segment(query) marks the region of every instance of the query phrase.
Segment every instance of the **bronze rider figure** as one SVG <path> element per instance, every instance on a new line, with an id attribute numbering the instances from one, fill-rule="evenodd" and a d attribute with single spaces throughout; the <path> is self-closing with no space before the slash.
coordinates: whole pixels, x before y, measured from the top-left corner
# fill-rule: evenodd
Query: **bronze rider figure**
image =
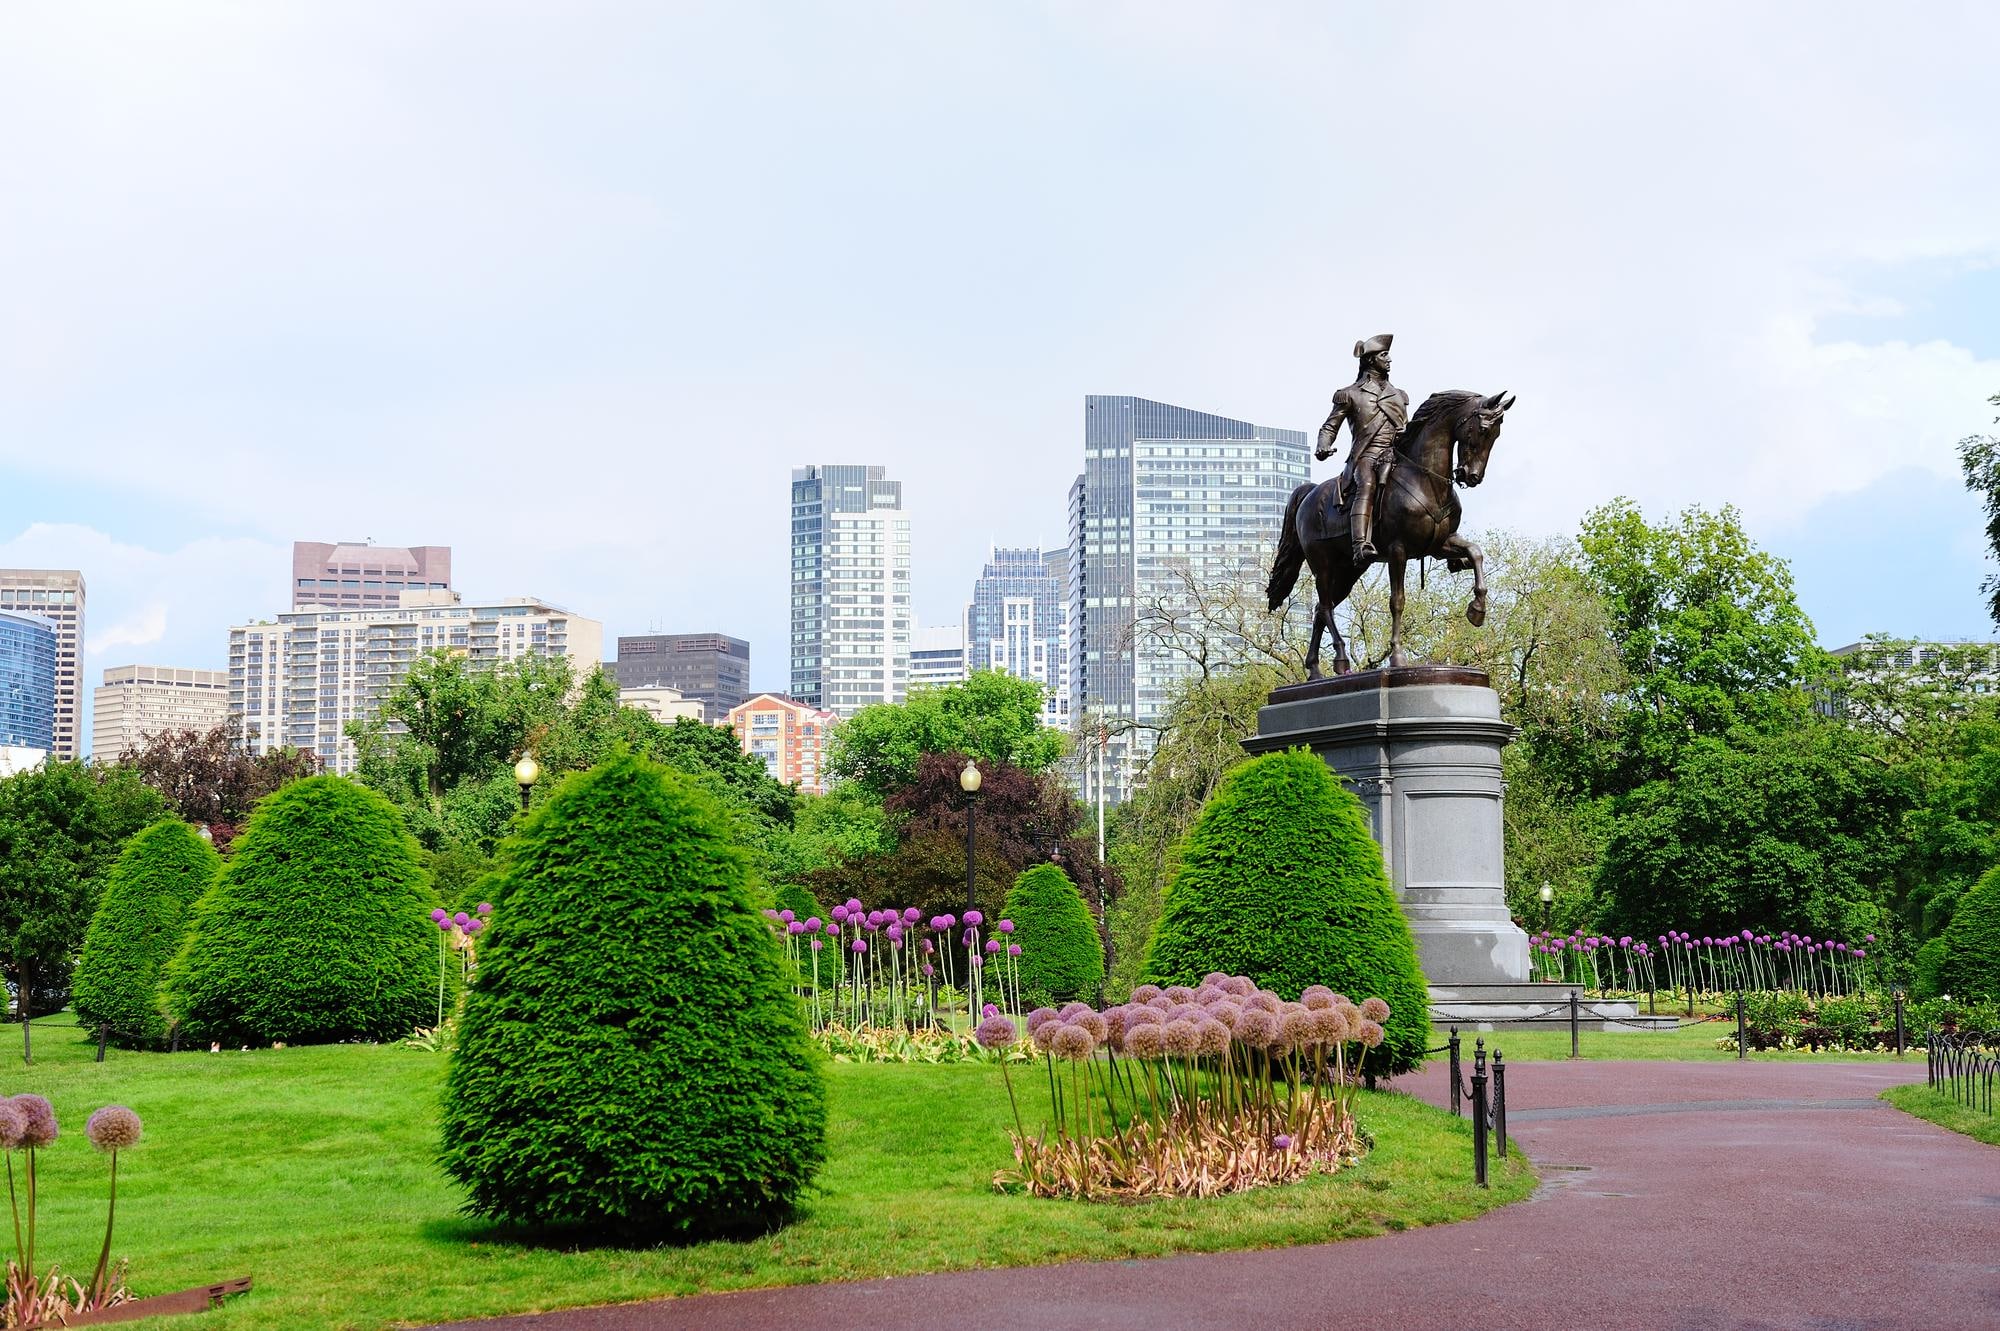
<path id="1" fill-rule="evenodd" d="M 1354 345 L 1360 369 L 1356 381 L 1335 392 L 1331 413 L 1319 431 L 1316 455 L 1322 461 L 1334 454 L 1340 424 L 1347 421 L 1353 445 L 1335 489 L 1335 505 L 1351 508 L 1350 525 L 1356 566 L 1378 556 L 1372 538 L 1375 493 L 1389 473 L 1396 444 L 1408 423 L 1409 401 L 1407 394 L 1389 383 L 1391 334 L 1379 334 Z"/>

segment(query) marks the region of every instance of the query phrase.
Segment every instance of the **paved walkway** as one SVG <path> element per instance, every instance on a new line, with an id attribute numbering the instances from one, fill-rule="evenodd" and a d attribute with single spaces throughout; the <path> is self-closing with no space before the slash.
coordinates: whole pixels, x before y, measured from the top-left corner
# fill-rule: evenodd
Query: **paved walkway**
<path id="1" fill-rule="evenodd" d="M 1882 1088 L 1923 1076 L 1921 1059 L 1910 1064 L 1524 1063 L 1509 1068 L 1511 1132 L 1544 1172 L 1538 1197 L 1469 1222 L 1338 1244 L 1252 1252 L 960 1273 L 737 1293 L 491 1321 L 482 1331 L 752 1331 L 936 1331 L 1332 1331 L 1337 1328 L 1648 1331 L 1989 1331 L 2000 1326 L 2000 1152 L 1900 1114 L 1873 1098 Z M 1445 1075 L 1435 1063 L 1405 1087 L 1441 1104 Z"/>

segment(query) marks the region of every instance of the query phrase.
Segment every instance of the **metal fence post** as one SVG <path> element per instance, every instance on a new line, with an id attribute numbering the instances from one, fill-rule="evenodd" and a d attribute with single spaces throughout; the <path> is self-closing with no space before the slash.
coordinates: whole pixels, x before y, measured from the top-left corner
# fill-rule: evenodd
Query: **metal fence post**
<path id="1" fill-rule="evenodd" d="M 1571 1048 L 1570 1059 L 1575 1060 L 1580 1059 L 1580 1020 L 1578 994 L 1573 988 L 1568 995 Z"/>
<path id="2" fill-rule="evenodd" d="M 1906 1042 L 1904 996 L 1903 990 L 1899 986 L 1894 992 L 1894 1019 L 1896 1054 L 1900 1057 L 1904 1056 Z"/>
<path id="3" fill-rule="evenodd" d="M 1648 1007 L 1649 1015 L 1657 1015 L 1656 992 L 1654 981 L 1649 976 L 1648 985 Z"/>
<path id="4" fill-rule="evenodd" d="M 1471 1089 L 1474 1142 L 1474 1161 L 1475 1183 L 1482 1187 L 1488 1186 L 1488 1096 L 1483 1037 L 1476 1041 Z"/>
<path id="5" fill-rule="evenodd" d="M 1454 1117 L 1462 1114 L 1462 1089 L 1461 1046 L 1459 1032 L 1453 1026 L 1448 1040 L 1450 1085 L 1449 1092 L 1449 1108 Z"/>
<path id="6" fill-rule="evenodd" d="M 1493 1053 L 1492 1068 L 1493 1111 L 1498 1157 L 1505 1159 L 1508 1153 L 1506 1117 L 1506 1098 L 1504 1074 L 1504 1056 L 1497 1048 Z"/>
<path id="7" fill-rule="evenodd" d="M 100 1025 L 98 1036 L 95 1060 L 99 1064 L 105 1061 L 106 1050 L 108 1039 L 108 1027 Z"/>
<path id="8" fill-rule="evenodd" d="M 1739 988 L 1736 994 L 1736 1009 L 1739 1062 L 1747 1058 L 1747 1040 L 1745 1022 L 1745 1002 L 1743 989 Z"/>

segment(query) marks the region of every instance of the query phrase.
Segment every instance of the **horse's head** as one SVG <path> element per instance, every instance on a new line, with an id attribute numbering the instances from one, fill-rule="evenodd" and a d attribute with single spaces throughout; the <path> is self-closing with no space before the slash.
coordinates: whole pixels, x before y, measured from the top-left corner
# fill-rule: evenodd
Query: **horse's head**
<path id="1" fill-rule="evenodd" d="M 1483 480 L 1491 450 L 1500 433 L 1505 414 L 1515 401 L 1514 394 L 1503 392 L 1468 401 L 1455 429 L 1456 459 L 1453 476 L 1458 483 L 1469 488 L 1478 486 Z"/>

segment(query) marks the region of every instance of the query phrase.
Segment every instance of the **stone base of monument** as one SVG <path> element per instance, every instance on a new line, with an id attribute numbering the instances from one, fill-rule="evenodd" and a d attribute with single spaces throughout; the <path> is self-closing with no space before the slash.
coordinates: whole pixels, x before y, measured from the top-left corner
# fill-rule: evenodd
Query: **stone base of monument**
<path id="1" fill-rule="evenodd" d="M 1424 974 L 1435 985 L 1522 984 L 1529 974 L 1529 938 L 1509 917 L 1503 890 L 1501 749 L 1514 737 L 1484 672 L 1457 667 L 1415 666 L 1362 672 L 1278 688 L 1259 712 L 1257 734 L 1243 743 L 1253 754 L 1305 745 L 1322 758 L 1362 801 L 1414 936 Z"/>
<path id="2" fill-rule="evenodd" d="M 1675 1030 L 1679 1020 L 1672 1009 L 1656 1014 L 1646 1012 L 1644 1000 L 1585 998 L 1577 986 L 1548 982 L 1512 984 L 1430 985 L 1430 1018 L 1439 1031 L 1450 1026 L 1462 1031 L 1540 1030 L 1566 1032 L 1570 1023 L 1569 994 L 1578 994 L 1577 1026 L 1583 1031 L 1618 1031 Z"/>

